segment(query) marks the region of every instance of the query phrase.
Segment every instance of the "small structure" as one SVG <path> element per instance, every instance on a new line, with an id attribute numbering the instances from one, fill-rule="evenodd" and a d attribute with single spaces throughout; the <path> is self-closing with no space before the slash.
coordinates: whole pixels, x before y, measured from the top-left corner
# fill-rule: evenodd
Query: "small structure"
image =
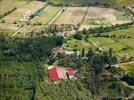
<path id="1" fill-rule="evenodd" d="M 72 55 L 76 52 L 72 51 L 65 51 L 65 54 L 68 55 Z"/>
<path id="2" fill-rule="evenodd" d="M 75 70 L 72 68 L 67 68 L 56 66 L 51 66 L 48 68 L 49 72 L 48 70 L 48 75 L 49 79 L 55 81 L 59 79 L 68 79 L 66 78 L 73 79 L 74 78 L 76 74 L 76 70 Z"/>
<path id="3" fill-rule="evenodd" d="M 71 68 L 69 70 L 68 68 L 67 75 L 69 79 L 70 79 L 74 78 L 76 74 L 76 70 L 75 70 Z"/>

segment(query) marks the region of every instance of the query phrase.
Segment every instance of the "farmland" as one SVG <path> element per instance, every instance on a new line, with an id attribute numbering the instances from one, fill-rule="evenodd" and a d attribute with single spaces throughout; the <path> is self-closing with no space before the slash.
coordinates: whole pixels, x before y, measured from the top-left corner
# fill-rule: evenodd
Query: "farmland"
<path id="1" fill-rule="evenodd" d="M 22 21 L 20 20 L 24 18 L 24 14 L 28 12 L 36 12 L 36 11 L 44 6 L 44 3 L 36 1 L 31 1 L 33 2 L 28 2 L 30 3 L 26 4 L 20 8 L 14 11 L 14 12 L 3 18 L 4 21 L 5 19 L 5 22 L 10 23 L 16 23 L 20 21 Z"/>
<path id="2" fill-rule="evenodd" d="M 0 15 L 4 14 L 6 12 L 14 8 L 14 7 L 18 8 L 28 3 L 29 1 L 30 0 L 25 1 L 27 0 L 3 0 L 1 1 L 0 2 Z"/>
<path id="3" fill-rule="evenodd" d="M 80 24 L 86 12 L 87 8 L 88 7 L 68 7 L 63 13 L 57 20 L 55 23 L 56 24 L 70 24 L 75 25 Z"/>
<path id="4" fill-rule="evenodd" d="M 133 0 L 0 0 L 0 70 L 0 100 L 128 100 L 132 98 L 134 90 L 134 46 L 134 16 L 133 7 L 134 5 Z M 51 70 L 49 66 L 55 68 L 57 72 L 54 72 L 50 75 Z M 58 70 L 63 68 L 67 71 L 59 73 Z M 50 76 L 55 77 L 54 81 Z M 63 73 L 67 75 L 62 76 Z"/>
<path id="5" fill-rule="evenodd" d="M 59 13 L 59 10 L 63 9 L 60 7 L 47 6 L 38 17 L 34 18 L 31 23 L 34 24 L 38 23 L 45 24 L 49 24 L 49 22 L 55 15 L 55 13 L 56 15 L 58 11 Z"/>
<path id="6" fill-rule="evenodd" d="M 82 24 L 80 28 L 81 31 L 83 28 L 89 29 L 88 28 L 103 26 L 108 26 L 117 24 L 121 24 L 129 22 L 130 20 L 125 14 L 124 12 L 119 11 L 109 8 L 92 7 L 91 7 L 89 7 L 88 11 Z"/>

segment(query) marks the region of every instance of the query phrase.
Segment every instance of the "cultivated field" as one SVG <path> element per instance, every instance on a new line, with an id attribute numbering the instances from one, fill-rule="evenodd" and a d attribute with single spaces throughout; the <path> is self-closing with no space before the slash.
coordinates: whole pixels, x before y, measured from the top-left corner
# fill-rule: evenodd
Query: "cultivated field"
<path id="1" fill-rule="evenodd" d="M 1 23 L 0 24 L 0 31 L 9 32 L 14 32 L 19 29 L 20 26 L 13 24 Z"/>
<path id="2" fill-rule="evenodd" d="M 50 20 L 54 17 L 55 17 L 55 16 L 60 10 L 61 9 L 63 8 L 59 7 L 49 6 L 51 5 L 47 6 L 41 13 L 39 17 L 38 15 L 37 17 L 33 19 L 31 23 L 34 24 L 38 23 L 45 24 L 49 24 Z"/>
<path id="3" fill-rule="evenodd" d="M 27 1 L 25 0 L 1 0 L 0 3 L 0 15 L 1 15 L 10 10 L 14 8 L 14 7 L 18 8 L 26 4 L 27 2 L 28 4 L 28 0 Z"/>
<path id="4" fill-rule="evenodd" d="M 126 13 L 119 11 L 109 8 L 105 8 L 95 7 L 89 7 L 87 14 L 80 28 L 81 31 L 83 28 L 89 29 L 87 28 L 92 28 L 102 26 L 107 26 L 111 25 L 120 24 L 126 23 L 130 21 L 127 15 L 126 17 L 125 14 Z"/>
<path id="5" fill-rule="evenodd" d="M 105 49 L 107 49 L 112 48 L 114 53 L 119 55 L 122 56 L 126 55 L 130 56 L 134 56 L 134 48 L 133 43 L 134 45 L 134 39 L 114 39 L 110 38 L 96 37 L 91 37 L 88 39 L 97 45 L 95 46 L 101 47 Z"/>
<path id="6" fill-rule="evenodd" d="M 16 10 L 12 13 L 2 19 L 4 20 L 8 23 L 12 23 L 20 21 L 22 19 L 23 19 L 25 13 L 30 12 L 34 12 L 43 7 L 44 5 L 44 3 L 42 2 L 37 1 L 33 1 L 31 2 Z"/>
<path id="7" fill-rule="evenodd" d="M 86 12 L 87 8 L 88 7 L 68 7 L 63 13 L 57 20 L 55 23 L 57 24 L 61 24 L 59 25 L 64 24 L 71 24 L 76 25 L 80 23 L 81 23 L 82 20 Z"/>

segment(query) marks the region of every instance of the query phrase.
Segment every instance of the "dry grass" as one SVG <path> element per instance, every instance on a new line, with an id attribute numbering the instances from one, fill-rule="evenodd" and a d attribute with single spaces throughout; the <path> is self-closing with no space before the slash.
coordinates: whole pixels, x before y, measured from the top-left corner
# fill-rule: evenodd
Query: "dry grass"
<path id="1" fill-rule="evenodd" d="M 98 27 L 99 25 L 106 26 L 118 24 L 121 24 L 126 23 L 131 21 L 126 17 L 123 15 L 124 13 L 113 9 L 111 8 L 107 8 L 93 7 L 89 7 L 87 14 L 83 22 L 83 24 L 81 28 L 80 28 L 82 31 L 82 27 L 86 28 L 86 29 L 94 27 Z M 119 13 L 120 15 L 121 16 L 125 18 L 126 19 L 121 19 L 117 18 Z"/>
<path id="2" fill-rule="evenodd" d="M 15 7 L 19 8 L 19 7 L 24 5 L 29 1 L 24 0 L 26 1 L 20 0 L 4 0 L 0 1 L 0 15 L 1 15 L 6 12 L 14 8 Z"/>
<path id="3" fill-rule="evenodd" d="M 83 18 L 85 13 L 86 13 L 87 7 L 68 7 L 63 13 L 57 20 L 55 23 L 58 24 L 71 24 L 76 25 L 81 22 Z"/>

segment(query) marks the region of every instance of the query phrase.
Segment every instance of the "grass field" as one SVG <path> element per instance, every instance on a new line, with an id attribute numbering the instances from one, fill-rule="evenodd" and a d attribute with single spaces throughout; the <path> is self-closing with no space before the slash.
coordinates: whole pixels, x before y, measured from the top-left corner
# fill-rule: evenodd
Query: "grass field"
<path id="1" fill-rule="evenodd" d="M 89 48 L 94 48 L 94 46 L 90 43 L 83 40 L 81 41 L 74 39 L 69 39 L 65 45 L 65 48 L 69 48 L 67 49 L 73 48 L 73 50 L 78 50 L 81 54 L 83 47 L 85 50 L 85 52 L 87 52 Z"/>
<path id="2" fill-rule="evenodd" d="M 108 26 L 118 24 L 122 24 L 130 21 L 130 20 L 127 15 L 126 17 L 124 12 L 115 10 L 111 8 L 107 8 L 93 7 L 89 7 L 87 14 L 80 28 L 82 30 L 84 28 L 88 29 L 89 28 L 101 26 Z"/>
<path id="3" fill-rule="evenodd" d="M 32 24 L 37 23 L 48 24 L 52 17 L 53 18 L 57 12 L 61 9 L 61 7 L 57 7 L 51 6 L 50 5 L 46 7 L 43 11 L 41 15 L 32 20 L 31 24 L 32 22 Z"/>
<path id="4" fill-rule="evenodd" d="M 134 56 L 134 48 L 133 43 L 134 45 L 134 39 L 116 39 L 119 41 L 114 40 L 110 38 L 96 37 L 90 37 L 89 40 L 95 43 L 98 47 L 103 47 L 101 48 L 107 49 L 112 48 L 114 53 L 119 55 L 122 56 L 126 55 L 130 56 Z M 126 50 L 123 50 L 124 49 Z"/>
<path id="5" fill-rule="evenodd" d="M 33 1 L 29 3 L 24 5 L 24 6 L 16 10 L 12 13 L 2 19 L 4 20 L 8 23 L 14 23 L 16 20 L 17 22 L 20 21 L 22 19 L 23 19 L 25 13 L 29 11 L 29 12 L 33 12 L 36 11 L 44 6 L 44 3 L 42 2 L 37 1 Z"/>
<path id="6" fill-rule="evenodd" d="M 118 66 L 124 69 L 129 72 L 134 72 L 134 61 L 132 62 L 120 64 L 118 64 Z"/>
<path id="7" fill-rule="evenodd" d="M 86 12 L 87 8 L 88 7 L 68 7 L 63 13 L 57 20 L 55 23 L 58 24 L 71 24 L 76 25 L 80 23 L 81 23 L 82 20 Z"/>
<path id="8" fill-rule="evenodd" d="M 10 10 L 14 8 L 14 7 L 18 8 L 26 4 L 26 2 L 27 4 L 29 0 L 1 0 L 0 3 L 0 15 L 1 15 Z"/>

